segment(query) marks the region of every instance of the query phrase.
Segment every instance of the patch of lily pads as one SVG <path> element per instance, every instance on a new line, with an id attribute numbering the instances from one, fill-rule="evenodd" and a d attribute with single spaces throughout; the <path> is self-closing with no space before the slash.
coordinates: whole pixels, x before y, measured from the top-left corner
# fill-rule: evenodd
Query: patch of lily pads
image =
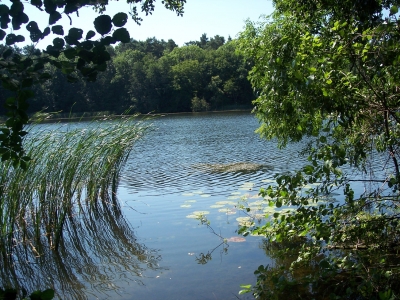
<path id="1" fill-rule="evenodd" d="M 209 211 L 195 211 L 193 212 L 192 213 L 192 214 L 187 215 L 186 218 L 191 218 L 196 219 L 201 218 L 201 217 L 210 213 Z"/>

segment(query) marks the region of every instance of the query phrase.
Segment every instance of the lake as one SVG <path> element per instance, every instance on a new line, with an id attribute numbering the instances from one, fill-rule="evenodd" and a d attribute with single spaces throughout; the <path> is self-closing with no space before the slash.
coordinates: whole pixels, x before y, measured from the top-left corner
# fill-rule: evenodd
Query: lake
<path id="1" fill-rule="evenodd" d="M 299 155 L 301 143 L 279 150 L 275 141 L 262 141 L 254 131 L 258 128 L 258 121 L 248 112 L 222 112 L 216 113 L 182 114 L 160 116 L 150 121 L 153 128 L 134 145 L 119 180 L 116 193 L 110 197 L 104 196 L 105 201 L 81 202 L 73 198 L 72 210 L 68 210 L 68 219 L 63 228 L 63 237 L 58 251 L 39 249 L 30 244 L 33 255 L 26 254 L 22 246 L 12 253 L 14 264 L 3 270 L 2 283 L 11 282 L 11 286 L 25 287 L 29 291 L 37 289 L 54 288 L 61 299 L 252 299 L 250 294 L 238 295 L 241 284 L 255 284 L 256 278 L 253 272 L 261 265 L 275 264 L 266 254 L 262 236 L 242 236 L 237 233 L 240 226 L 249 222 L 249 215 L 257 222 L 262 222 L 264 216 L 272 211 L 258 194 L 260 188 L 273 184 L 275 174 L 298 169 L 305 164 L 306 158 Z M 46 132 L 49 127 L 57 134 L 65 130 L 78 129 L 77 134 L 81 136 L 92 123 L 77 123 L 41 125 L 34 128 Z M 39 235 L 45 245 L 48 235 Z M 112 123 L 100 123 L 100 127 L 113 126 Z M 49 182 L 49 190 L 59 184 Z M 365 190 L 360 186 L 356 193 L 361 194 Z M 341 191 L 333 196 L 340 201 Z M 281 212 L 289 208 L 283 207 L 275 210 Z M 245 212 L 244 207 L 251 208 L 250 212 Z M 94 150 L 103 148 L 95 144 Z M 68 162 L 71 157 L 66 150 Z M 86 174 L 97 173 L 98 169 Z M 89 143 L 85 139 L 82 145 Z M 59 202 L 57 193 L 55 202 Z"/>
<path id="2" fill-rule="evenodd" d="M 299 167 L 304 158 L 298 158 L 297 149 L 292 147 L 279 152 L 275 142 L 261 140 L 254 132 L 258 125 L 257 120 L 248 112 L 227 112 L 203 114 L 171 115 L 159 117 L 153 121 L 154 130 L 149 133 L 134 147 L 123 173 L 118 192 L 118 197 L 124 207 L 123 211 L 127 220 L 134 229 L 138 239 L 158 257 L 158 266 L 156 270 L 152 268 L 144 269 L 140 277 L 131 277 L 122 271 L 115 274 L 115 286 L 121 287 L 116 298 L 124 299 L 249 299 L 252 295 L 237 295 L 241 284 L 254 284 L 256 279 L 253 273 L 261 263 L 267 266 L 271 262 L 262 249 L 262 238 L 247 236 L 245 242 L 230 242 L 221 245 L 221 239 L 198 220 L 190 217 L 197 211 L 204 211 L 212 229 L 219 235 L 228 239 L 238 236 L 237 231 L 239 227 L 237 218 L 246 216 L 237 206 L 238 201 L 245 198 L 250 204 L 262 200 L 257 196 L 259 187 L 268 185 L 274 174 Z M 108 298 L 100 293 L 99 298 Z"/>

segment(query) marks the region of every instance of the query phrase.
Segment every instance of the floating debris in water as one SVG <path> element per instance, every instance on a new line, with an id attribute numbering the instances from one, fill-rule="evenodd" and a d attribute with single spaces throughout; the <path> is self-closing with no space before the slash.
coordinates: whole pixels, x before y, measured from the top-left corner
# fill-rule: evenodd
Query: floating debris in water
<path id="1" fill-rule="evenodd" d="M 272 170 L 273 168 L 272 166 L 254 163 L 248 162 L 235 162 L 237 163 L 219 164 L 198 164 L 193 166 L 194 168 L 203 170 L 204 171 L 214 172 L 218 173 L 231 172 L 235 172 L 248 173 L 265 170 Z"/>
<path id="2" fill-rule="evenodd" d="M 234 243 L 245 242 L 246 240 L 246 239 L 242 237 L 232 237 L 227 239 L 224 241 L 229 242 L 236 242 Z"/>
<path id="3" fill-rule="evenodd" d="M 179 207 L 185 208 L 189 208 L 192 206 L 189 204 L 184 204 Z"/>

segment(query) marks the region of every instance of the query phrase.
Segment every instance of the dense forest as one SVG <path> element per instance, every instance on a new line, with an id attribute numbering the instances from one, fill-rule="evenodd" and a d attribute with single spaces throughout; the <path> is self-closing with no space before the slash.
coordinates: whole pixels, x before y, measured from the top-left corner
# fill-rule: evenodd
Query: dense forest
<path id="1" fill-rule="evenodd" d="M 51 80 L 34 87 L 35 96 L 29 100 L 28 113 L 34 113 L 40 111 L 69 113 L 98 112 L 120 113 L 130 108 L 135 112 L 146 113 L 152 112 L 161 113 L 181 112 L 251 108 L 251 102 L 254 98 L 252 89 L 247 79 L 247 74 L 250 67 L 236 51 L 236 41 L 229 39 L 226 43 L 225 38 L 217 35 L 209 39 L 204 33 L 198 41 L 191 41 L 179 48 L 173 40 L 166 41 L 149 38 L 145 41 L 137 41 L 133 39 L 128 43 L 108 47 L 111 58 L 106 69 L 99 73 L 95 82 L 88 81 L 79 73 L 68 74 L 69 83 L 66 79 L 66 69 L 69 61 L 62 53 L 57 60 L 64 66 L 60 69 L 53 65 L 47 64 L 44 71 L 51 75 Z M 22 48 L 16 48 L 21 55 L 33 58 L 43 54 L 32 46 L 26 46 Z M 0 95 L 0 101 L 5 101 L 7 93 L 3 90 Z"/>

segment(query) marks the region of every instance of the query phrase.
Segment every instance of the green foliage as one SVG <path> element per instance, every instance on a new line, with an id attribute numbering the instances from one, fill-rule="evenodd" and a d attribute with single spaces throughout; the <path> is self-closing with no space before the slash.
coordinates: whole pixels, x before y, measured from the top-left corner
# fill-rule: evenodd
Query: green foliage
<path id="1" fill-rule="evenodd" d="M 94 20 L 94 28 L 101 37 L 96 41 L 90 40 L 97 34 L 89 29 L 83 41 L 83 30 L 79 28 L 70 28 L 66 35 L 62 25 L 56 25 L 61 18 L 61 13 L 68 15 L 77 12 L 84 6 L 91 5 L 100 12 L 104 12 L 107 2 L 98 3 L 96 2 L 90 3 L 86 0 L 56 2 L 49 0 L 44 1 L 36 0 L 26 3 L 16 0 L 7 5 L 0 3 L 0 40 L 5 40 L 6 45 L 11 46 L 24 41 L 26 37 L 15 33 L 25 24 L 32 42 L 36 43 L 46 37 L 51 31 L 60 36 L 54 39 L 41 54 L 21 56 L 16 49 L 5 47 L 0 48 L 0 80 L 4 89 L 10 91 L 13 96 L 8 97 L 5 104 L 6 112 L 8 119 L 1 129 L 3 133 L 0 143 L 0 153 L 2 160 L 12 160 L 16 166 L 25 166 L 28 160 L 21 145 L 24 134 L 23 127 L 27 124 L 28 118 L 26 114 L 28 108 L 27 100 L 33 96 L 32 85 L 42 84 L 51 78 L 44 70 L 44 64 L 50 64 L 60 70 L 67 75 L 67 80 L 71 82 L 76 81 L 76 77 L 72 76 L 72 72 L 77 72 L 88 81 L 95 81 L 98 74 L 106 69 L 106 63 L 112 59 L 105 47 L 120 42 L 126 43 L 130 41 L 129 33 L 124 27 L 128 19 L 128 14 L 121 12 L 112 17 L 103 13 Z M 154 11 L 154 1 L 127 1 L 131 6 L 131 16 L 137 24 L 142 20 L 137 11 L 137 6 L 140 6 L 142 11 L 148 14 Z M 178 15 L 182 15 L 184 0 L 164 0 L 163 5 L 168 9 L 176 11 Z M 41 29 L 33 19 L 35 17 L 48 18 L 50 26 Z M 28 16 L 25 12 L 25 5 L 32 5 L 39 9 L 40 13 L 36 10 L 34 15 Z M 68 59 L 60 62 L 59 58 L 64 55 Z"/>
<path id="2" fill-rule="evenodd" d="M 38 290 L 33 292 L 29 295 L 29 298 L 26 297 L 26 291 L 22 296 L 23 299 L 38 300 L 50 300 L 54 298 L 54 290 L 50 289 L 49 289 L 42 291 Z M 6 289 L 4 290 L 0 289 L 0 299 L 9 300 L 13 300 L 17 299 L 18 295 L 18 291 L 15 289 Z"/>
<path id="3" fill-rule="evenodd" d="M 266 218 L 266 225 L 251 229 L 268 237 L 268 241 L 283 247 L 287 243 L 300 240 L 292 261 L 279 267 L 267 268 L 257 273 L 259 280 L 253 292 L 260 298 L 279 299 L 281 291 L 307 285 L 310 289 L 298 290 L 294 298 L 343 299 L 390 299 L 400 296 L 398 256 L 400 235 L 399 212 L 399 185 L 400 177 L 398 161 L 399 138 L 400 80 L 398 68 L 400 54 L 397 9 L 398 1 L 305 1 L 275 0 L 276 13 L 260 25 L 248 23 L 240 39 L 240 50 L 254 65 L 249 74 L 250 81 L 259 94 L 254 110 L 261 123 L 258 133 L 265 138 L 277 138 L 281 147 L 306 138 L 307 145 L 303 152 L 308 154 L 309 164 L 296 172 L 276 175 L 276 185 L 261 189 L 260 194 L 277 207 L 294 207 L 294 211 L 288 215 L 275 214 Z M 326 201 L 326 196 L 336 192 L 337 198 Z M 381 157 L 380 171 L 373 165 Z M 303 270 L 302 276 L 295 275 Z M 363 192 L 359 191 L 365 185 Z"/>

